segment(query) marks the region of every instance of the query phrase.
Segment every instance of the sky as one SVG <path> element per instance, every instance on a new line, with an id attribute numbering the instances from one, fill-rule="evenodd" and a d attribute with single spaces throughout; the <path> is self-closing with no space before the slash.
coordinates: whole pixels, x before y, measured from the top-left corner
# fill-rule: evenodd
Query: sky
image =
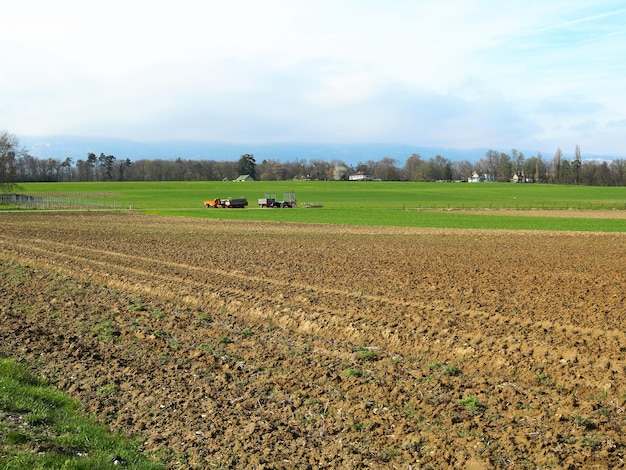
<path id="1" fill-rule="evenodd" d="M 18 136 L 60 135 L 110 137 L 152 142 L 173 139 L 248 143 L 273 142 L 346 143 L 386 142 L 454 148 L 522 149 L 553 153 L 558 148 L 571 154 L 579 144 L 582 154 L 625 156 L 626 147 L 626 3 L 615 0 L 305 0 L 112 0 L 97 3 L 80 0 L 19 0 L 4 6 L 0 31 L 0 128 Z"/>

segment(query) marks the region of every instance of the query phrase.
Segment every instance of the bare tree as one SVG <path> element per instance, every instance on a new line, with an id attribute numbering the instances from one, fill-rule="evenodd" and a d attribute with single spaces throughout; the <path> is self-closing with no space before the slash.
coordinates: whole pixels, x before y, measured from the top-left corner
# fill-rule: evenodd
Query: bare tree
<path id="1" fill-rule="evenodd" d="M 473 170 L 473 165 L 470 161 L 465 160 L 459 161 L 452 162 L 453 180 L 462 181 L 467 181 L 471 175 Z"/>
<path id="2" fill-rule="evenodd" d="M 558 184 L 561 180 L 562 162 L 562 151 L 558 147 L 553 158 L 553 181 Z"/>
<path id="3" fill-rule="evenodd" d="M 16 136 L 5 130 L 0 132 L 0 190 L 5 191 L 11 191 L 17 182 L 17 156 L 26 154 L 25 150 L 18 150 L 19 141 Z"/>
<path id="4" fill-rule="evenodd" d="M 626 160 L 622 159 L 614 159 L 610 165 L 611 173 L 613 176 L 614 184 L 619 186 L 626 185 Z"/>
<path id="5" fill-rule="evenodd" d="M 314 159 L 309 162 L 308 175 L 307 175 L 310 179 L 317 180 L 324 180 L 328 179 L 328 175 L 329 171 L 332 172 L 332 168 L 330 163 L 326 161 L 319 159 Z"/>
<path id="6" fill-rule="evenodd" d="M 365 162 L 359 162 L 357 163 L 355 171 L 362 174 L 369 175 L 374 175 L 374 173 L 376 169 L 377 164 L 374 160 L 369 160 Z"/>
<path id="7" fill-rule="evenodd" d="M 424 181 L 424 168 L 425 164 L 420 155 L 418 154 L 412 154 L 406 161 L 404 166 L 405 176 L 408 181 Z"/>
<path id="8" fill-rule="evenodd" d="M 484 160 L 484 165 L 487 173 L 491 175 L 497 181 L 499 177 L 500 159 L 500 152 L 492 149 L 486 152 Z"/>
<path id="9" fill-rule="evenodd" d="M 356 166 L 356 171 L 384 180 L 433 181 L 466 180 L 473 172 L 489 174 L 498 181 L 508 181 L 514 171 L 535 182 L 544 183 L 626 186 L 626 160 L 620 159 L 604 162 L 592 160 L 582 162 L 578 145 L 575 156 L 571 161 L 564 158 L 559 148 L 552 159 L 544 160 L 541 153 L 525 159 L 522 153 L 512 149 L 514 159 L 505 153 L 491 150 L 475 163 L 467 161 L 451 161 L 440 155 L 424 160 L 417 153 L 410 156 L 402 167 L 397 166 L 397 160 L 387 157 L 374 161 L 361 162 Z M 17 182 L 52 181 L 211 181 L 232 180 L 239 175 L 239 161 L 191 160 L 180 158 L 173 160 L 139 160 L 132 162 L 127 158 L 118 160 L 111 155 L 88 153 L 86 159 L 79 159 L 74 163 L 69 157 L 64 160 L 53 158 L 38 158 L 31 156 L 24 150 L 17 150 L 17 138 L 5 131 L 0 133 L 0 190 L 14 187 Z M 311 179 L 347 179 L 355 170 L 353 166 L 337 159 L 329 161 L 320 159 L 286 162 L 276 159 L 267 159 L 254 167 L 260 180 L 284 180 L 300 177 Z M 249 154 L 241 157 L 253 157 Z"/>
<path id="10" fill-rule="evenodd" d="M 383 180 L 387 181 L 391 181 L 400 179 L 400 171 L 396 165 L 398 161 L 396 159 L 389 157 L 385 157 L 377 162 L 374 172 L 374 177 Z"/>
<path id="11" fill-rule="evenodd" d="M 511 152 L 511 161 L 514 168 L 513 169 L 515 173 L 520 173 L 518 172 L 523 171 L 523 167 L 525 158 L 524 154 L 516 149 L 512 149 Z"/>
<path id="12" fill-rule="evenodd" d="M 548 178 L 549 170 L 545 162 L 543 161 L 541 152 L 537 152 L 537 155 L 535 163 L 534 180 L 538 182 L 547 182 Z"/>

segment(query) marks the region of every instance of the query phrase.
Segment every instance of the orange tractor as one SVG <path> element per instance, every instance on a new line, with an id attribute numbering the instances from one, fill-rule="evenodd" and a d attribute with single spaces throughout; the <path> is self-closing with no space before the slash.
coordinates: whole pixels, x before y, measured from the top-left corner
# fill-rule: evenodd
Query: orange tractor
<path id="1" fill-rule="evenodd" d="M 225 199 L 217 198 L 213 200 L 205 200 L 203 205 L 207 208 L 243 208 L 248 205 L 247 199 L 243 198 L 229 198 L 231 197 Z"/>

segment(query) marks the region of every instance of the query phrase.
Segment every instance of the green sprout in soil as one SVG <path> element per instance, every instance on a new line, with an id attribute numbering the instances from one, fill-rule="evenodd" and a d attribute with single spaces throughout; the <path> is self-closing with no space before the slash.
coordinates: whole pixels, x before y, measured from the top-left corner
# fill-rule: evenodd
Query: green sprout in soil
<path id="1" fill-rule="evenodd" d="M 107 320 L 102 323 L 97 324 L 93 327 L 92 332 L 98 339 L 105 341 L 113 341 L 120 336 L 120 333 L 110 320 Z"/>
<path id="2" fill-rule="evenodd" d="M 573 422 L 576 426 L 583 427 L 588 430 L 594 429 L 596 427 L 594 422 L 590 419 L 578 415 L 573 418 Z"/>
<path id="3" fill-rule="evenodd" d="M 464 407 L 466 411 L 473 414 L 477 413 L 484 408 L 484 404 L 483 406 L 476 397 L 471 396 L 456 401 L 457 405 Z"/>
<path id="4" fill-rule="evenodd" d="M 443 373 L 448 376 L 457 376 L 461 375 L 461 371 L 457 366 L 449 365 L 445 365 L 443 368 Z"/>
<path id="5" fill-rule="evenodd" d="M 228 344 L 232 342 L 232 340 L 229 336 L 225 335 L 223 335 L 219 337 L 218 342 L 221 344 Z"/>
<path id="6" fill-rule="evenodd" d="M 378 355 L 376 351 L 365 349 L 366 350 L 361 350 L 358 355 L 359 359 L 363 361 L 373 361 L 377 359 Z"/>

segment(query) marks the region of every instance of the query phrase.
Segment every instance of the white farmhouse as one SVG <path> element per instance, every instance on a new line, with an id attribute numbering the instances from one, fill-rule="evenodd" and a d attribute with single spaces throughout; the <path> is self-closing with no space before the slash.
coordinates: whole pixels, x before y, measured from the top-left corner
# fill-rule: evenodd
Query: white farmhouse
<path id="1" fill-rule="evenodd" d="M 349 176 L 349 181 L 372 181 L 373 177 L 372 176 L 361 173 L 356 173 L 358 174 L 353 174 Z"/>

